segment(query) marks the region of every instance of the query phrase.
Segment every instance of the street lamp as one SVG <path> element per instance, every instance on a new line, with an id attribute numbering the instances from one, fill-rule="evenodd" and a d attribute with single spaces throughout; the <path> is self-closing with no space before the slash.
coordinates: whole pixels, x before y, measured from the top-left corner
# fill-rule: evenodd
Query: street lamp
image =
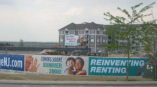
<path id="1" fill-rule="evenodd" d="M 65 46 L 66 40 L 66 35 L 68 35 L 69 30 L 66 28 L 64 31 L 64 46 L 67 47 Z"/>
<path id="2" fill-rule="evenodd" d="M 89 31 L 87 27 L 85 30 L 86 40 L 86 45 L 88 49 L 89 46 L 88 37 Z"/>
<path id="3" fill-rule="evenodd" d="M 95 29 L 95 53 L 97 53 L 97 33 L 98 35 L 100 31 L 99 27 L 98 29 Z"/>

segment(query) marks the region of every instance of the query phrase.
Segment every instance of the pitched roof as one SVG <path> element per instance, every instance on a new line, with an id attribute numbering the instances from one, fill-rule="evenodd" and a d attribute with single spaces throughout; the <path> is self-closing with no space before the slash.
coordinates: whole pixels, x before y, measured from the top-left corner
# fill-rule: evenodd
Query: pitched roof
<path id="1" fill-rule="evenodd" d="M 101 24 L 97 24 L 93 22 L 89 23 L 85 22 L 81 24 L 70 23 L 69 25 L 68 25 L 60 29 L 59 28 L 59 32 L 61 30 L 67 29 L 65 28 L 70 29 L 86 29 L 84 28 L 93 29 L 97 29 L 98 28 L 103 29 L 104 27 L 105 26 Z"/>

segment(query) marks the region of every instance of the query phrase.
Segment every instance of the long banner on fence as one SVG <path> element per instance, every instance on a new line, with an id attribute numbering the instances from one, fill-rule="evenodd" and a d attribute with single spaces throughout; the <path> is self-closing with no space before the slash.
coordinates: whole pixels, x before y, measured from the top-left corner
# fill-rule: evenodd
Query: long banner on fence
<path id="1" fill-rule="evenodd" d="M 0 69 L 14 70 L 21 71 L 29 72 L 34 73 L 44 74 L 61 75 L 90 75 L 109 76 L 126 76 L 128 71 L 128 75 L 131 76 L 139 76 L 143 74 L 144 70 L 144 66 L 145 64 L 148 60 L 148 58 L 117 58 L 99 57 L 93 57 L 75 56 L 65 56 L 41 55 L 16 55 L 4 54 L 0 54 Z"/>

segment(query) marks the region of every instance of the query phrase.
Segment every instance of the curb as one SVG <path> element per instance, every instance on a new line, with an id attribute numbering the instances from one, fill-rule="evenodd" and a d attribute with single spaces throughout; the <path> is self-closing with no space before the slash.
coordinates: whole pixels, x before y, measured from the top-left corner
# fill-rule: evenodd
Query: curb
<path id="1" fill-rule="evenodd" d="M 0 80 L 0 84 L 10 84 L 25 85 L 67 85 L 65 86 L 69 85 L 78 86 L 82 85 L 95 86 L 157 86 L 157 81 L 98 81 L 100 82 L 96 81 L 41 81 L 25 80 Z"/>

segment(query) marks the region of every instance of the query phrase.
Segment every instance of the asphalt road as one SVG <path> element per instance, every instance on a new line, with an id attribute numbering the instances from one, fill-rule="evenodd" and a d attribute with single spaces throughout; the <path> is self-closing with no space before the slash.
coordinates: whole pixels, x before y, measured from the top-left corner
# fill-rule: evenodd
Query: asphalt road
<path id="1" fill-rule="evenodd" d="M 157 81 L 33 81 L 29 80 L 31 81 L 23 80 L 0 80 L 0 87 L 157 87 Z"/>
<path id="2" fill-rule="evenodd" d="M 157 87 L 157 86 L 117 86 L 119 85 L 115 86 L 104 86 L 100 85 L 102 86 L 96 85 L 98 86 L 94 86 L 88 85 L 90 86 L 86 85 L 85 86 L 83 85 L 77 85 L 79 86 L 70 85 L 64 86 L 66 85 L 28 85 L 14 84 L 0 84 L 0 87 Z"/>

